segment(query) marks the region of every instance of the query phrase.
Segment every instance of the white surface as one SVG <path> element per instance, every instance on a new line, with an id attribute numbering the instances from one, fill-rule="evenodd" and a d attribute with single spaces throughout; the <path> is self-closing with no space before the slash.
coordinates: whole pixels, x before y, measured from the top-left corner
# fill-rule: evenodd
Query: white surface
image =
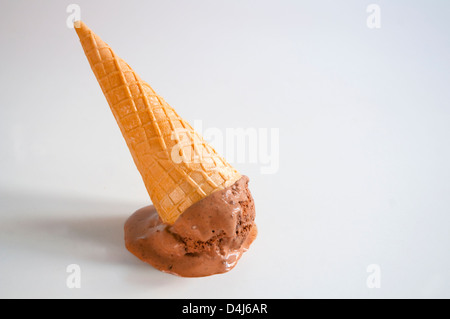
<path id="1" fill-rule="evenodd" d="M 363 298 L 396 297 L 450 297 L 450 198 L 450 147 L 450 81 L 449 4 L 444 1 L 377 1 L 381 9 L 381 29 L 368 29 L 366 6 L 372 2 L 350 1 L 79 1 L 82 19 L 145 79 L 188 121 L 202 120 L 203 128 L 279 128 L 279 170 L 273 175 L 260 174 L 262 163 L 232 162 L 240 171 L 249 176 L 257 207 L 259 237 L 234 270 L 227 274 L 197 279 L 180 278 L 161 273 L 140 262 L 123 247 L 122 224 L 133 211 L 149 203 L 143 184 L 73 30 L 66 28 L 66 1 L 7 1 L 0 1 L 0 88 L 0 298 L 56 297 L 71 298 L 179 298 L 202 297 L 248 298 L 349 297 Z M 68 264 L 78 264 L 81 269 L 81 289 L 69 289 L 66 285 Z M 381 288 L 368 289 L 366 268 L 373 263 L 381 268 Z"/>

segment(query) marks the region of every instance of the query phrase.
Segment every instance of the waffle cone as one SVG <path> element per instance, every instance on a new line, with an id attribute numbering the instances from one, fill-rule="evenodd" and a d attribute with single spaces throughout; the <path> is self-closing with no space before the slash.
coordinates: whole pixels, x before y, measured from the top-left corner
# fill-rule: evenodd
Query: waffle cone
<path id="1" fill-rule="evenodd" d="M 130 66 L 115 54 L 111 48 L 87 27 L 81 20 L 76 30 L 87 58 L 106 98 L 143 180 L 150 197 L 160 217 L 165 223 L 172 224 L 187 208 L 215 191 L 223 189 L 235 183 L 242 176 L 223 158 L 182 118 L 145 82 L 136 74 Z"/>

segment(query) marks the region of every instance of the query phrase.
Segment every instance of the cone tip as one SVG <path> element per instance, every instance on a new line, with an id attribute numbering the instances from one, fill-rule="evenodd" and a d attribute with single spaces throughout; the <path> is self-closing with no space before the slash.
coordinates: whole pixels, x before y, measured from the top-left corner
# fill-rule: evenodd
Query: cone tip
<path id="1" fill-rule="evenodd" d="M 84 32 L 89 31 L 89 29 L 81 20 L 77 20 L 75 21 L 74 22 L 74 28 L 78 35 L 80 35 L 80 33 L 86 33 Z"/>

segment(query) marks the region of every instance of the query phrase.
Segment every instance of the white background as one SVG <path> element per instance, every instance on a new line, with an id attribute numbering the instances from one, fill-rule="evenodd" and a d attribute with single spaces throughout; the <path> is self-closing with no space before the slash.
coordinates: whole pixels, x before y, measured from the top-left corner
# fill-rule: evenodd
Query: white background
<path id="1" fill-rule="evenodd" d="M 257 208 L 258 238 L 236 267 L 227 274 L 195 279 L 181 278 L 160 272 L 139 261 L 124 248 L 122 224 L 138 208 L 150 203 L 139 174 L 73 30 L 66 27 L 68 1 L 0 1 L 0 297 L 7 298 L 317 298 L 450 298 L 450 169 L 450 41 L 450 4 L 446 1 L 236 1 L 76 1 L 81 8 L 81 19 L 99 35 L 189 122 L 201 120 L 204 129 L 251 128 L 280 129 L 279 150 L 271 155 L 280 160 L 276 174 L 260 174 L 264 163 L 232 162 L 239 171 L 249 176 Z M 368 29 L 366 7 L 373 2 L 381 8 L 381 29 Z M 78 264 L 81 269 L 81 289 L 69 289 L 66 285 L 68 264 Z M 369 289 L 366 283 L 371 263 L 381 268 L 381 288 Z"/>

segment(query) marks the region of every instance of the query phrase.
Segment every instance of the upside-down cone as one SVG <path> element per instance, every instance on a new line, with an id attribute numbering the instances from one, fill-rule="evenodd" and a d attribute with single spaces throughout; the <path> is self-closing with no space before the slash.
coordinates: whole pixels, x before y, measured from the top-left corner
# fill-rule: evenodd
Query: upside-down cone
<path id="1" fill-rule="evenodd" d="M 235 183 L 242 176 L 223 158 L 182 118 L 145 82 L 137 75 L 129 65 L 116 55 L 110 47 L 86 26 L 83 22 L 79 21 L 75 28 L 91 67 L 99 83 L 122 133 L 152 201 L 159 215 L 164 222 L 171 224 L 189 207 L 215 191 L 223 189 Z"/>

